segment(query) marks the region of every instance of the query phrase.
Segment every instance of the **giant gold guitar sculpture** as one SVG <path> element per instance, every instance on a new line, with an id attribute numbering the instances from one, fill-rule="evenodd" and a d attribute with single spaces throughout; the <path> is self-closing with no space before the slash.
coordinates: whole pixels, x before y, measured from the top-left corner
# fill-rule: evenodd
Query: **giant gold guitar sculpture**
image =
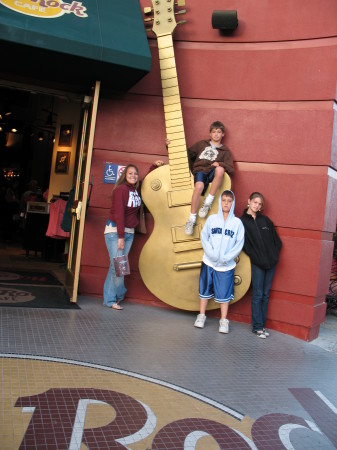
<path id="1" fill-rule="evenodd" d="M 174 12 L 174 0 L 153 0 L 153 9 L 145 8 L 145 15 L 153 12 L 154 18 L 145 21 L 153 21 L 153 31 L 157 37 L 167 138 L 171 141 L 168 147 L 169 164 L 155 169 L 146 176 L 142 185 L 142 198 L 154 219 L 154 230 L 142 249 L 139 261 L 140 274 L 147 288 L 158 298 L 169 305 L 185 310 L 197 311 L 199 307 L 198 295 L 199 277 L 203 251 L 200 240 L 200 235 L 205 219 L 198 219 L 192 236 L 187 236 L 184 231 L 185 224 L 189 215 L 193 188 L 193 180 L 189 168 L 175 60 L 172 35 L 176 25 L 175 14 L 181 14 L 186 11 Z M 238 258 L 235 274 L 235 297 L 234 302 L 242 298 L 249 288 L 251 277 L 250 260 L 242 251 Z M 226 174 L 209 214 L 217 213 L 219 196 L 222 191 L 231 187 L 230 177 Z M 208 310 L 220 307 L 213 300 L 208 303 Z M 178 6 L 184 6 L 184 1 L 178 0 Z"/>

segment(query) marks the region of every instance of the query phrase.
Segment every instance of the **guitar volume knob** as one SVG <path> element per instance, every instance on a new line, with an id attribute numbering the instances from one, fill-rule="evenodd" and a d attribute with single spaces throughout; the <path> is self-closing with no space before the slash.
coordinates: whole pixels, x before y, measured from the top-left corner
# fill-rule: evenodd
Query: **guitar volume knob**
<path id="1" fill-rule="evenodd" d="M 239 275 L 235 275 L 234 278 L 234 285 L 236 286 L 241 284 L 242 283 L 242 279 Z"/>
<path id="2" fill-rule="evenodd" d="M 162 186 L 162 182 L 158 179 L 154 179 L 156 180 L 152 180 L 151 184 L 151 188 L 152 190 L 157 191 L 161 189 Z"/>

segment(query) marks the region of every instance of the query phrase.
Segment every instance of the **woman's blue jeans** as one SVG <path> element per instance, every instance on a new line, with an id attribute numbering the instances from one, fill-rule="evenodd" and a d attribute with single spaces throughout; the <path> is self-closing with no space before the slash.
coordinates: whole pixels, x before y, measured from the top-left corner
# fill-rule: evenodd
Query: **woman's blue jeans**
<path id="1" fill-rule="evenodd" d="M 252 273 L 252 277 L 253 293 L 251 305 L 252 309 L 252 331 L 255 332 L 263 329 L 265 326 L 267 315 L 268 303 L 269 297 L 269 293 L 272 283 L 276 267 L 276 266 L 270 269 L 263 269 L 253 264 L 251 266 Z"/>
<path id="2" fill-rule="evenodd" d="M 111 307 L 113 303 L 119 302 L 123 300 L 125 296 L 126 290 L 124 283 L 124 277 L 116 277 L 114 265 L 113 260 L 114 257 L 124 255 L 128 255 L 131 248 L 134 237 L 134 233 L 125 233 L 124 240 L 125 238 L 125 243 L 124 250 L 118 250 L 118 234 L 114 232 L 105 234 L 105 240 L 106 244 L 109 254 L 110 261 L 108 273 L 104 285 L 103 300 L 103 304 L 106 306 Z"/>

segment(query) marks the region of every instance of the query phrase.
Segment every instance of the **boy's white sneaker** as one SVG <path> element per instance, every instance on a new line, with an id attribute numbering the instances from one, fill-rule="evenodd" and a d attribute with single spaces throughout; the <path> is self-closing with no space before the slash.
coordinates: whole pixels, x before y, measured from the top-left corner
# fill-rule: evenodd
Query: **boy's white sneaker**
<path id="1" fill-rule="evenodd" d="M 196 322 L 195 320 L 194 326 L 198 328 L 203 328 L 206 320 L 206 315 L 204 314 L 199 314 L 197 317 Z"/>
<path id="2" fill-rule="evenodd" d="M 229 320 L 227 319 L 221 319 L 219 322 L 220 326 L 219 327 L 219 332 L 227 334 L 229 331 Z"/>
<path id="3" fill-rule="evenodd" d="M 185 234 L 188 235 L 193 235 L 194 229 L 194 225 L 195 227 L 196 223 L 189 220 L 186 222 L 185 229 Z"/>
<path id="4" fill-rule="evenodd" d="M 205 201 L 202 206 L 199 210 L 198 213 L 199 217 L 204 218 L 206 217 L 209 212 L 211 208 L 212 204 L 207 204 Z"/>

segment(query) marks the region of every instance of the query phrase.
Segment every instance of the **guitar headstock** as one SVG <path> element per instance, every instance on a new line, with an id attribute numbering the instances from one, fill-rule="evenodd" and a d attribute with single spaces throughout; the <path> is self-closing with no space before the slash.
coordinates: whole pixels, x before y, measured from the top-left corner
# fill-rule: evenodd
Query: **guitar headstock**
<path id="1" fill-rule="evenodd" d="M 145 19 L 145 23 L 153 22 L 152 28 L 146 28 L 146 31 L 153 31 L 157 37 L 163 35 L 172 34 L 177 25 L 182 24 L 186 22 L 185 20 L 176 22 L 175 15 L 185 14 L 187 10 L 179 10 L 175 11 L 175 6 L 182 7 L 180 6 L 185 6 L 185 0 L 152 0 L 153 7 L 148 7 L 144 8 L 144 13 L 146 16 L 151 15 L 153 16 Z"/>

